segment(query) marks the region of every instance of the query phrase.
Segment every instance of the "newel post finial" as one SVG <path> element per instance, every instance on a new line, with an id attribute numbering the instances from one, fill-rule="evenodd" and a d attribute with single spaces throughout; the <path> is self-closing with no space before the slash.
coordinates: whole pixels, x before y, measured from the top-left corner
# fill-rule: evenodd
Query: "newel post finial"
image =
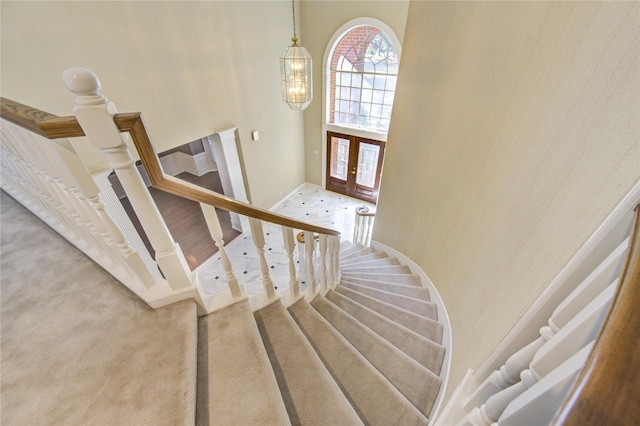
<path id="1" fill-rule="evenodd" d="M 65 86 L 68 90 L 76 95 L 76 101 L 75 99 L 76 108 L 80 106 L 93 106 L 108 103 L 108 99 L 101 93 L 101 84 L 96 74 L 91 70 L 83 68 L 69 68 L 62 72 L 62 78 Z"/>

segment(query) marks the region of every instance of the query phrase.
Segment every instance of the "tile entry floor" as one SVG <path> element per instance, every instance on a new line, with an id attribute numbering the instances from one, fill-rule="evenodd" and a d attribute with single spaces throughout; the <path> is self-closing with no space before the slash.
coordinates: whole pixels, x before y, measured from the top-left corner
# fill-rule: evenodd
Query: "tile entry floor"
<path id="1" fill-rule="evenodd" d="M 355 207 L 365 204 L 371 211 L 375 211 L 375 205 L 337 193 L 324 190 L 319 186 L 306 183 L 276 205 L 271 211 L 302 221 L 324 227 L 336 229 L 341 232 L 341 240 L 352 241 L 355 219 Z M 234 273 L 250 297 L 263 291 L 263 285 L 260 273 L 258 253 L 248 230 L 224 247 L 230 259 Z M 269 267 L 270 276 L 278 293 L 282 295 L 287 294 L 289 287 L 289 271 L 288 258 L 284 249 L 281 226 L 263 222 L 263 228 L 265 236 L 265 257 Z M 215 294 L 227 288 L 226 275 L 222 267 L 219 254 L 215 254 L 196 269 L 202 287 L 206 294 Z M 298 245 L 294 250 L 294 260 L 298 268 Z M 301 291 L 305 288 L 305 284 L 301 282 Z M 294 234 L 300 232 L 294 229 Z"/>

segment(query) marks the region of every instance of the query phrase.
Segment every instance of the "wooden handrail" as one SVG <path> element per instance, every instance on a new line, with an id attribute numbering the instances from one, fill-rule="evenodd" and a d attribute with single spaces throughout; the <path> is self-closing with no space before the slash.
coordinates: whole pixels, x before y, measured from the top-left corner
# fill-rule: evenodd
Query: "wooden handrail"
<path id="1" fill-rule="evenodd" d="M 114 115 L 114 122 L 121 132 L 129 132 L 147 173 L 154 188 L 185 198 L 253 218 L 296 229 L 329 235 L 339 236 L 340 232 L 336 230 L 317 226 L 286 217 L 236 200 L 215 192 L 173 177 L 165 175 L 158 156 L 151 142 L 144 124 L 141 113 L 120 113 Z M 2 118 L 49 139 L 67 138 L 85 136 L 84 132 L 75 117 L 59 117 L 5 98 L 0 98 Z"/>
<path id="2" fill-rule="evenodd" d="M 621 273 L 620 282 L 604 323 L 600 331 L 590 355 L 568 396 L 556 414 L 553 424 L 569 426 L 600 425 L 640 425 L 640 336 L 640 260 L 640 204 L 635 208 L 635 217 L 625 264 Z"/>
<path id="3" fill-rule="evenodd" d="M 47 138 L 52 139 L 84 136 L 84 132 L 75 118 L 76 117 L 60 117 L 25 105 L 2 97 L 0 99 L 0 114 L 2 118 L 28 130 Z"/>

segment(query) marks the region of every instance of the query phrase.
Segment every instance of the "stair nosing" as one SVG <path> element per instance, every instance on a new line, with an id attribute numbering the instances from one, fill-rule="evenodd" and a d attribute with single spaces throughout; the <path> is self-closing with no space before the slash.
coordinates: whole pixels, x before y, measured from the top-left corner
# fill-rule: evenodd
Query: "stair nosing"
<path id="1" fill-rule="evenodd" d="M 437 306 L 434 302 L 422 300 L 399 294 L 377 289 L 376 288 L 368 287 L 354 283 L 349 283 L 348 280 L 342 280 L 338 286 L 342 285 L 343 281 L 345 282 L 345 287 L 350 289 L 355 292 L 394 306 L 424 317 L 429 318 L 435 321 L 438 321 L 438 315 Z M 398 298 L 406 301 L 410 303 L 414 303 L 428 307 L 434 311 L 435 318 L 421 313 L 415 312 L 397 305 L 394 303 L 383 300 L 378 297 L 359 291 L 358 288 L 364 288 L 368 291 L 371 291 L 375 293 L 381 293 L 380 296 L 386 296 Z M 356 286 L 356 289 L 351 288 L 348 286 Z"/>
<path id="2" fill-rule="evenodd" d="M 407 404 L 406 406 L 420 419 L 429 420 L 429 418 L 422 413 L 392 384 L 363 356 L 360 353 L 343 335 L 312 306 L 304 298 L 288 308 L 294 319 L 307 338 L 318 352 L 320 351 L 316 346 L 299 320 L 293 312 L 298 308 L 295 306 L 301 303 L 306 303 L 318 319 L 336 339 L 342 343 L 352 354 L 358 358 L 360 362 L 369 367 L 372 372 L 378 379 L 388 384 L 390 391 Z M 336 375 L 337 373 L 331 367 L 327 365 L 328 361 L 322 356 L 320 356 L 329 371 L 348 398 L 351 399 L 349 393 Z M 362 420 L 367 424 L 367 419 L 362 417 L 365 415 L 356 407 L 354 407 L 361 416 Z"/>
<path id="3" fill-rule="evenodd" d="M 401 268 L 402 270 L 408 272 L 396 272 L 401 275 L 411 274 L 409 267 L 406 265 L 392 265 L 390 266 L 356 267 L 344 267 L 340 266 L 341 271 L 347 272 L 358 273 L 368 273 L 365 271 L 375 271 L 373 273 L 385 273 L 386 268 L 391 271 Z"/>
<path id="4" fill-rule="evenodd" d="M 366 267 L 375 267 L 378 265 L 374 262 L 378 262 L 384 266 L 403 266 L 397 258 L 391 257 L 383 257 L 385 258 L 380 258 L 359 262 L 360 261 L 354 262 L 340 263 L 341 268 L 347 268 L 351 266 Z M 383 262 L 391 262 L 386 264 Z"/>
<path id="5" fill-rule="evenodd" d="M 379 252 L 370 247 L 366 247 L 368 248 L 363 248 L 357 251 L 345 254 L 340 254 L 339 259 L 341 261 L 346 261 L 356 259 L 372 254 L 378 253 Z"/>
<path id="6" fill-rule="evenodd" d="M 331 399 L 331 407 L 340 407 L 340 416 L 345 419 L 350 415 L 355 416 L 348 421 L 353 422 L 358 416 L 348 400 L 341 391 L 319 356 L 290 313 L 282 303 L 278 301 L 253 313 L 260 333 L 282 394 L 288 394 L 288 398 L 282 397 L 290 417 L 294 419 L 293 423 L 317 423 L 321 419 L 310 417 L 304 414 L 309 412 L 305 399 L 308 395 L 300 394 L 300 390 L 289 386 L 294 384 L 292 380 L 301 379 L 297 374 L 291 374 L 291 368 L 299 369 L 300 365 L 285 364 L 287 357 L 279 356 L 284 351 L 289 351 L 289 346 L 295 347 L 299 351 L 303 351 L 303 356 L 294 361 L 304 365 L 303 369 L 307 372 L 315 371 L 313 383 L 323 385 L 317 390 Z M 276 315 L 284 315 L 285 324 L 281 323 L 274 325 L 288 329 L 279 328 L 274 332 L 274 326 L 273 321 Z M 278 332 L 286 332 L 287 344 L 283 344 L 282 339 L 276 340 Z M 267 347 L 267 341 L 271 347 L 271 352 Z M 271 312 L 278 308 L 276 314 Z M 297 386 L 302 386 L 298 381 Z"/>
<path id="7" fill-rule="evenodd" d="M 396 367 L 398 362 L 403 363 L 411 369 L 413 369 L 413 374 L 426 374 L 425 380 L 435 380 L 438 384 L 438 389 L 440 389 L 442 382 L 441 378 L 436 374 L 376 333 L 349 313 L 343 310 L 325 297 L 318 295 L 310 304 L 362 355 L 397 389 L 424 415 L 427 416 L 418 403 L 413 401 L 411 396 L 406 393 L 398 386 L 404 386 L 388 376 L 394 373 L 388 369 Z M 375 358 L 376 354 L 369 349 L 369 354 L 363 352 L 364 347 L 357 346 L 357 343 L 352 343 L 351 339 L 339 328 L 316 306 L 323 303 L 330 309 L 334 309 L 335 313 L 343 318 L 353 323 L 359 331 L 358 336 L 367 335 L 369 339 L 373 339 L 377 344 L 382 345 L 384 351 L 389 351 L 399 358 L 393 362 L 385 362 Z M 428 412 L 430 412 L 435 401 L 435 397 L 430 403 Z"/>
<path id="8" fill-rule="evenodd" d="M 442 343 L 443 327 L 437 327 L 438 332 L 433 336 L 425 336 L 401 324 L 394 321 L 370 308 L 355 301 L 342 294 L 332 290 L 327 293 L 325 297 L 340 308 L 353 316 L 368 327 L 374 332 L 390 343 L 402 350 L 409 356 L 422 364 L 420 360 L 413 357 L 410 353 L 405 351 L 397 345 L 391 340 L 380 333 L 358 317 L 359 314 L 352 313 L 349 309 L 342 306 L 332 299 L 343 300 L 347 306 L 352 306 L 367 313 L 375 318 L 376 325 L 379 323 L 385 323 L 389 326 L 414 339 L 425 342 L 429 345 L 434 345 L 446 352 L 446 348 Z M 434 370 L 423 364 L 427 368 L 428 368 L 436 374 L 440 374 L 444 357 L 438 362 L 439 366 Z"/>
<path id="9" fill-rule="evenodd" d="M 390 277 L 394 277 L 388 279 L 395 279 L 399 277 L 405 277 L 403 278 L 411 277 L 418 280 L 418 284 L 401 284 L 404 285 L 426 288 L 426 287 L 422 285 L 419 275 L 413 273 L 409 274 L 403 273 L 399 274 L 389 273 L 385 274 L 379 273 L 353 272 L 345 271 L 341 271 L 342 276 L 358 278 L 365 279 L 369 279 L 369 277 L 377 277 L 384 276 L 385 278 Z M 358 275 L 364 275 L 364 278 Z"/>
<path id="10" fill-rule="evenodd" d="M 391 293 L 424 301 L 431 302 L 429 293 L 427 287 L 419 287 L 410 285 L 400 284 L 390 282 L 371 280 L 363 279 L 355 277 L 347 277 L 340 280 L 348 283 L 372 288 Z M 413 296 L 401 293 L 397 293 L 391 290 L 383 290 L 376 286 L 380 284 L 395 287 L 399 290 L 411 290 L 420 289 L 427 294 L 422 298 Z M 351 280 L 356 279 L 373 283 L 372 285 L 362 284 Z"/>
<path id="11" fill-rule="evenodd" d="M 381 305 L 384 307 L 390 308 L 392 311 L 397 310 L 401 314 L 408 315 L 411 317 L 415 317 L 415 320 L 421 321 L 425 321 L 431 323 L 441 324 L 439 321 L 423 316 L 402 308 L 387 303 L 360 293 L 354 291 L 344 287 L 344 290 L 351 291 L 359 296 L 363 297 Z M 422 334 L 418 330 L 414 330 L 408 325 L 403 324 L 388 316 L 381 312 L 378 312 L 376 309 L 370 308 L 383 315 L 392 321 L 397 322 L 402 325 L 417 332 L 418 334 Z M 335 291 L 340 293 L 349 298 L 357 303 L 359 303 L 358 301 L 353 299 L 349 294 L 345 294 L 340 291 L 341 289 L 339 285 L 335 290 Z"/>

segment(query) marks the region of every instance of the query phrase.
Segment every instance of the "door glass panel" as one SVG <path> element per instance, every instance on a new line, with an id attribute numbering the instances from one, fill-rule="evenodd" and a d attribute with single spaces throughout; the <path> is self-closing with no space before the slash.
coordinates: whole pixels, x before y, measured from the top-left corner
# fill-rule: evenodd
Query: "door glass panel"
<path id="1" fill-rule="evenodd" d="M 350 143 L 349 139 L 345 139 L 331 136 L 331 147 L 330 170 L 330 176 L 342 180 L 347 180 L 348 174 L 349 151 Z"/>
<path id="2" fill-rule="evenodd" d="M 376 173 L 380 151 L 380 146 L 363 142 L 359 142 L 359 146 L 358 161 L 356 181 L 356 185 L 365 186 L 372 189 L 375 189 Z"/>

